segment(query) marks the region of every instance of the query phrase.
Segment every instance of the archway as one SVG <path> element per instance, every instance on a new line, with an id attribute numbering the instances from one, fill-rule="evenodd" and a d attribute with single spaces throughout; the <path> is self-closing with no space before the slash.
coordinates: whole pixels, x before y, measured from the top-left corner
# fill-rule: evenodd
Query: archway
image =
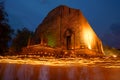
<path id="1" fill-rule="evenodd" d="M 68 50 L 72 49 L 72 47 L 74 44 L 73 45 L 74 39 L 73 40 L 74 35 L 73 37 L 73 31 L 71 29 L 67 29 L 65 32 L 65 39 L 66 43 L 65 41 L 66 45 L 66 49 Z"/>

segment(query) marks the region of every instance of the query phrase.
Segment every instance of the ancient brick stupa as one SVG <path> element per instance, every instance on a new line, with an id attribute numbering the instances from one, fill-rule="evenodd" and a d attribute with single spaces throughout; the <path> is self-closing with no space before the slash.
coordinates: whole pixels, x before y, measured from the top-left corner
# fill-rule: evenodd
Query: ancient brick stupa
<path id="1" fill-rule="evenodd" d="M 30 40 L 28 47 L 27 46 L 26 51 L 31 51 L 27 53 L 36 54 L 45 55 L 43 54 L 56 55 L 57 53 L 57 57 L 59 55 L 63 56 L 65 55 L 69 56 L 74 55 L 78 56 L 81 55 L 92 55 L 96 56 L 99 55 L 103 55 L 103 49 L 101 40 L 98 38 L 96 34 L 91 27 L 88 22 L 85 18 L 80 10 L 76 9 L 70 8 L 66 6 L 61 5 L 54 9 L 50 12 L 49 12 L 47 16 L 43 21 L 38 27 L 35 32 L 35 33 L 34 37 Z M 31 53 L 32 52 L 34 53 Z"/>

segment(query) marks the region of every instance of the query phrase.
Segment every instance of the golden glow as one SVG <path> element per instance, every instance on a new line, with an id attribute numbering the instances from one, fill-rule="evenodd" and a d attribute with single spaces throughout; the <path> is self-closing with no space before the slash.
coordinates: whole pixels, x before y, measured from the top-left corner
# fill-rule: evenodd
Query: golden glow
<path id="1" fill-rule="evenodd" d="M 71 49 L 74 49 L 73 45 Z"/>
<path id="2" fill-rule="evenodd" d="M 88 46 L 89 49 L 92 49 L 90 43 Z"/>
<path id="3" fill-rule="evenodd" d="M 67 51 L 65 51 L 65 54 L 67 54 Z"/>
<path id="4" fill-rule="evenodd" d="M 81 58 L 79 59 L 80 58 L 77 59 L 73 58 L 69 58 L 65 59 L 67 58 L 57 59 L 52 58 L 48 57 L 50 58 L 40 58 L 36 59 L 28 58 L 23 59 L 17 58 L 19 59 L 15 58 L 17 59 L 3 59 L 5 58 L 1 59 L 0 58 L 0 63 L 6 63 L 19 64 L 25 64 L 38 65 L 42 65 L 55 66 L 66 66 L 71 64 L 75 64 L 79 65 L 83 64 L 81 65 L 94 64 L 94 62 L 84 59 L 81 60 Z"/>
<path id="5" fill-rule="evenodd" d="M 85 65 L 85 66 L 88 65 L 89 67 L 89 64 L 92 64 L 96 66 L 97 64 L 95 63 L 99 62 L 98 64 L 98 66 L 100 62 L 102 67 L 111 68 L 120 68 L 120 61 L 118 57 L 118 60 L 112 60 L 114 59 L 110 57 L 109 60 L 107 56 L 105 59 L 101 58 L 102 59 L 98 58 L 93 58 L 89 59 L 81 58 L 64 58 L 58 59 L 52 58 L 48 57 L 50 58 L 45 58 L 37 56 L 33 55 L 35 56 L 31 55 L 29 55 L 29 57 L 32 56 L 30 57 L 35 57 L 33 58 L 16 58 L 19 56 L 15 57 L 17 56 L 8 56 L 4 57 L 0 56 L 1 60 L 0 58 L 0 63 L 4 63 L 17 64 L 24 64 L 37 65 L 41 65 L 56 66 L 66 66 L 64 67 L 73 65 L 75 66 L 80 65 L 78 66 Z M 108 64 L 109 62 L 109 66 Z"/>
<path id="6" fill-rule="evenodd" d="M 83 34 L 84 40 L 88 48 L 88 49 L 92 49 L 92 46 L 93 34 L 91 30 L 86 28 L 85 30 L 84 28 Z"/>
<path id="7" fill-rule="evenodd" d="M 118 55 L 113 55 L 114 58 L 118 57 L 116 56 Z"/>

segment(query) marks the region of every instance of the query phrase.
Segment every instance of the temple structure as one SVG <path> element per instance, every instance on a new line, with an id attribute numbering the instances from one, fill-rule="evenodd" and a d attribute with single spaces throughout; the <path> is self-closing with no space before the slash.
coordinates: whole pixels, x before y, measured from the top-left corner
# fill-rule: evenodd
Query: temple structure
<path id="1" fill-rule="evenodd" d="M 102 42 L 101 41 L 93 30 L 88 22 L 80 10 L 67 7 L 68 6 L 61 5 L 54 9 L 50 12 L 48 14 L 43 21 L 37 28 L 33 37 L 30 41 L 28 47 L 23 50 L 29 51 L 30 50 L 29 54 L 30 53 L 33 51 L 32 55 L 33 53 L 34 55 L 34 51 L 37 50 L 36 53 L 42 55 L 40 54 L 45 54 L 43 50 L 48 51 L 46 54 L 49 53 L 50 55 L 54 55 L 59 53 L 61 56 L 66 55 L 70 55 L 68 56 L 75 55 L 77 56 L 82 55 L 90 55 L 90 56 L 104 55 L 102 44 Z"/>

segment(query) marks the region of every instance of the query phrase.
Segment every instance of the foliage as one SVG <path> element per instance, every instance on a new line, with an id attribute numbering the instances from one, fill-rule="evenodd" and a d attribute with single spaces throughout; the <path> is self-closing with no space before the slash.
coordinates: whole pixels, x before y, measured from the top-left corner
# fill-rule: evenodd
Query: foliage
<path id="1" fill-rule="evenodd" d="M 120 50 L 118 50 L 118 49 L 107 46 L 103 45 L 105 46 L 103 46 L 105 55 L 109 56 L 116 55 L 120 56 Z"/>
<path id="2" fill-rule="evenodd" d="M 4 2 L 3 1 L 1 2 L 0 0 L 0 55 L 2 55 L 6 52 L 8 51 L 8 43 L 11 39 L 11 35 L 13 32 L 13 31 L 8 24 L 8 21 L 7 16 L 8 16 L 6 12 L 4 10 Z"/>
<path id="3" fill-rule="evenodd" d="M 32 37 L 33 33 L 33 32 L 30 31 L 26 28 L 24 28 L 20 30 L 18 29 L 15 37 L 12 41 L 12 47 L 11 45 L 10 50 L 13 52 L 18 52 L 16 53 L 21 52 L 22 48 L 27 46 L 28 42 L 28 41 L 31 35 Z"/>

